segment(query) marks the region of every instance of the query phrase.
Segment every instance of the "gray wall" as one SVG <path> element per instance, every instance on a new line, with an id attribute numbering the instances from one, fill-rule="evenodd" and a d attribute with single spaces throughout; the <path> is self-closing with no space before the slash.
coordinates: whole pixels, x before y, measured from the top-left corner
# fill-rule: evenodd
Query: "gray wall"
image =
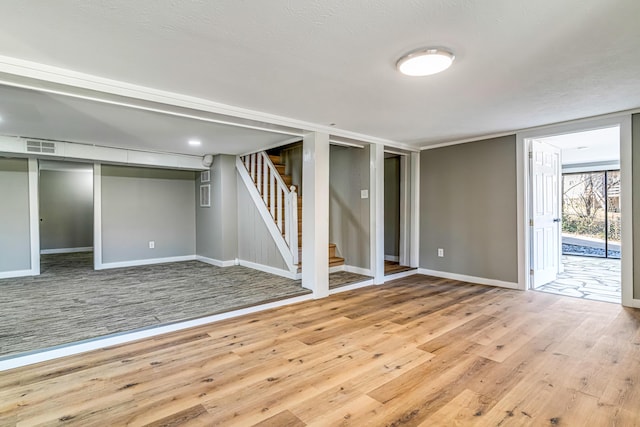
<path id="1" fill-rule="evenodd" d="M 30 252 L 29 206 L 28 163 L 27 159 L 14 159 L 0 158 L 0 272 L 27 270 L 31 269 Z"/>
<path id="2" fill-rule="evenodd" d="M 384 254 L 391 256 L 399 256 L 400 224 L 400 159 L 397 155 L 393 157 L 385 158 L 384 163 Z"/>
<path id="3" fill-rule="evenodd" d="M 237 175 L 237 208 L 238 228 L 238 259 L 281 269 L 287 269 L 286 264 L 271 236 L 244 183 L 241 178 Z"/>
<path id="4" fill-rule="evenodd" d="M 487 140 L 422 151 L 420 170 L 420 267 L 433 270 L 515 283 L 518 281 L 517 240 L 516 139 L 514 135 Z M 441 258 L 437 256 L 437 248 L 443 248 L 445 257 Z"/>
<path id="5" fill-rule="evenodd" d="M 40 249 L 59 249 L 89 247 L 93 247 L 93 171 L 88 171 L 41 170 L 39 177 L 39 192 L 40 234 Z"/>
<path id="6" fill-rule="evenodd" d="M 237 256 L 238 239 L 237 230 L 237 191 L 235 161 L 235 156 L 225 155 L 216 155 L 211 168 L 210 178 L 211 192 L 211 207 L 207 208 L 199 206 L 200 173 L 197 174 L 196 185 L 196 251 L 197 255 L 222 261 L 236 260 Z"/>
<path id="7" fill-rule="evenodd" d="M 634 114 L 632 117 L 632 155 L 633 193 L 632 210 L 637 213 L 633 217 L 632 225 L 633 229 L 633 267 L 634 299 L 640 299 L 640 248 L 635 248 L 635 243 L 640 241 L 640 149 L 637 148 L 640 143 L 640 114 Z"/>
<path id="8" fill-rule="evenodd" d="M 367 145 L 364 149 L 338 146 L 331 145 L 330 154 L 329 241 L 336 244 L 338 253 L 345 258 L 345 264 L 363 268 L 370 268 L 370 199 L 361 199 L 360 190 L 369 189 L 370 181 L 370 149 Z"/>
<path id="9" fill-rule="evenodd" d="M 102 169 L 102 243 L 103 263 L 118 262 L 190 255 L 195 255 L 195 213 L 194 172 L 104 165 Z M 148 241 L 155 241 L 155 249 L 148 249 Z"/>

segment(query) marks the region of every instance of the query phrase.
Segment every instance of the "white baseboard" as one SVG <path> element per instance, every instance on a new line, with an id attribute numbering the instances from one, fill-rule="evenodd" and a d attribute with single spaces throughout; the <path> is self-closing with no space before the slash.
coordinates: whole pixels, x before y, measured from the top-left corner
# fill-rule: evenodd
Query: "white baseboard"
<path id="1" fill-rule="evenodd" d="M 345 271 L 345 266 L 344 264 L 342 265 L 335 266 L 333 267 L 329 267 L 329 274 L 342 271 Z"/>
<path id="2" fill-rule="evenodd" d="M 384 277 L 384 281 L 385 283 L 391 281 L 411 276 L 416 274 L 420 274 L 418 269 L 414 269 L 412 270 L 404 271 L 392 274 L 386 275 Z"/>
<path id="3" fill-rule="evenodd" d="M 348 265 L 344 265 L 344 271 L 356 274 L 359 274 L 372 277 L 373 275 L 370 269 L 367 269 L 355 266 Z"/>
<path id="4" fill-rule="evenodd" d="M 197 255 L 196 256 L 196 260 L 209 264 L 219 267 L 227 267 L 231 266 L 238 265 L 238 259 L 223 261 Z"/>
<path id="5" fill-rule="evenodd" d="M 157 327 L 90 340 L 83 342 L 64 346 L 12 358 L 4 359 L 0 358 L 0 372 L 20 367 L 68 356 L 130 342 L 190 328 L 261 311 L 284 306 L 313 299 L 312 293 L 300 296 L 219 314 Z"/>
<path id="6" fill-rule="evenodd" d="M 94 248 L 92 247 L 78 247 L 74 248 L 70 248 L 48 249 L 44 249 L 40 250 L 40 254 L 59 254 L 66 253 L 89 252 L 93 252 Z"/>
<path id="7" fill-rule="evenodd" d="M 126 261 L 120 262 L 103 263 L 99 265 L 96 265 L 95 269 L 98 270 L 117 268 L 157 264 L 175 262 L 180 262 L 185 261 L 196 260 L 196 255 L 189 255 L 185 256 L 169 257 Z"/>
<path id="8" fill-rule="evenodd" d="M 513 289 L 520 289 L 518 283 L 509 282 L 492 279 L 463 275 L 454 273 L 431 270 L 427 269 L 419 268 L 417 273 L 437 277 L 455 280 L 472 283 L 506 288 Z"/>
<path id="9" fill-rule="evenodd" d="M 295 280 L 301 279 L 299 273 L 293 272 L 286 270 L 264 265 L 244 260 L 238 260 L 239 265 L 243 266 L 257 270 L 284 277 Z"/>
<path id="10" fill-rule="evenodd" d="M 399 262 L 399 256 L 389 255 L 385 255 L 384 258 L 384 260 L 388 261 Z"/>
<path id="11" fill-rule="evenodd" d="M 0 279 L 10 278 L 14 278 L 30 276 L 34 276 L 39 275 L 33 270 L 19 270 L 15 271 L 12 271 L 0 272 Z"/>

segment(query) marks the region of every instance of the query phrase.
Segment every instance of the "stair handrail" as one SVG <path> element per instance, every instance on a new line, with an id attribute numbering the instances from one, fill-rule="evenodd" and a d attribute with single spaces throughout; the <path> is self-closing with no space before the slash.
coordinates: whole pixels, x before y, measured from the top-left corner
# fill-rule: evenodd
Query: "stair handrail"
<path id="1" fill-rule="evenodd" d="M 245 166 L 278 229 L 282 234 L 291 252 L 294 264 L 299 264 L 298 243 L 297 194 L 295 186 L 288 187 L 265 151 L 254 153 L 240 157 Z"/>

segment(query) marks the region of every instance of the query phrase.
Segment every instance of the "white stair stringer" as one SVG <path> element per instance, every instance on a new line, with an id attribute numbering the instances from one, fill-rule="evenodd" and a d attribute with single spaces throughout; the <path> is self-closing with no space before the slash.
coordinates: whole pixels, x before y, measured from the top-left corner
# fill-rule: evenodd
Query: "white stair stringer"
<path id="1" fill-rule="evenodd" d="M 239 157 L 236 157 L 236 168 L 255 205 L 282 257 L 291 273 L 297 274 L 298 266 L 294 262 L 292 253 L 276 223 L 274 221 L 272 216 L 264 202 L 255 184 L 251 178 L 247 169 Z"/>

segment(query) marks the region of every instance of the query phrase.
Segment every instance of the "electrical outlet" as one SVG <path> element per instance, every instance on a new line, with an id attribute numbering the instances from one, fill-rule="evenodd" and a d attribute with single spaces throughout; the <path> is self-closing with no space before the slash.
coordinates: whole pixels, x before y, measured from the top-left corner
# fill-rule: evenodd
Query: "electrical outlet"
<path id="1" fill-rule="evenodd" d="M 367 199 L 368 197 L 368 190 L 361 190 L 361 199 Z"/>
<path id="2" fill-rule="evenodd" d="M 438 257 L 444 257 L 444 249 L 442 248 L 438 248 Z"/>
<path id="3" fill-rule="evenodd" d="M 149 244 L 148 245 L 150 249 L 154 249 L 155 247 L 155 241 L 149 241 Z"/>

